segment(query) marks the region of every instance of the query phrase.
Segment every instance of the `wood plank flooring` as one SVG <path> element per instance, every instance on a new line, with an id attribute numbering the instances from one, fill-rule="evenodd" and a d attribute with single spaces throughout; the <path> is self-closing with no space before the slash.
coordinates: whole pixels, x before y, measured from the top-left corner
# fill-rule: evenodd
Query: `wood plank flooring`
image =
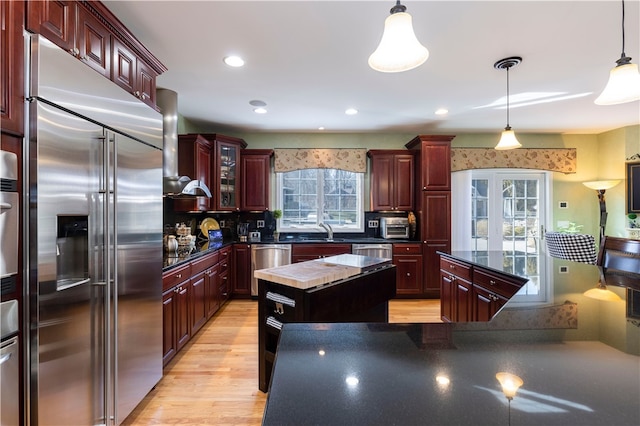
<path id="1" fill-rule="evenodd" d="M 258 390 L 258 357 L 257 300 L 232 300 L 225 305 L 192 339 L 164 370 L 164 377 L 122 424 L 127 425 L 260 425 L 267 395 Z M 390 323 L 412 322 L 440 322 L 439 300 L 392 300 L 389 305 Z"/>

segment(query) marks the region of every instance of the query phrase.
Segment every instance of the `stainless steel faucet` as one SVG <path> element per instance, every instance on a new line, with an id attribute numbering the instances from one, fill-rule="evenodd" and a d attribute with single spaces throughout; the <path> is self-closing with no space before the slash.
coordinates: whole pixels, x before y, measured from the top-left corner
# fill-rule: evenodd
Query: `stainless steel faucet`
<path id="1" fill-rule="evenodd" d="M 319 222 L 319 226 L 326 230 L 326 231 L 328 234 L 327 241 L 333 241 L 333 231 L 332 227 L 328 224 L 325 224 L 321 222 L 320 224 Z"/>

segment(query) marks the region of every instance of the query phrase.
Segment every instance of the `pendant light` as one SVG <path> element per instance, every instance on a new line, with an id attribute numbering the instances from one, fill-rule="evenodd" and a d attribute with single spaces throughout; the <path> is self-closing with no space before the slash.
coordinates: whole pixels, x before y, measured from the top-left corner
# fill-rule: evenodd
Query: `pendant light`
<path id="1" fill-rule="evenodd" d="M 600 95 L 594 102 L 598 105 L 612 105 L 625 103 L 640 100 L 640 75 L 637 64 L 631 63 L 631 57 L 627 57 L 625 53 L 625 44 L 624 21 L 625 15 L 624 0 L 622 0 L 622 51 L 620 59 L 616 61 L 617 65 L 610 72 L 609 79 L 605 88 Z"/>
<path id="2" fill-rule="evenodd" d="M 494 65 L 494 69 L 506 70 L 507 74 L 507 94 L 506 99 L 507 121 L 506 127 L 502 133 L 501 138 L 495 149 L 498 150 L 509 150 L 518 148 L 522 146 L 517 139 L 514 132 L 509 125 L 509 69 L 512 67 L 521 63 L 522 59 L 523 58 L 514 56 L 499 60 Z"/>
<path id="3" fill-rule="evenodd" d="M 406 12 L 406 7 L 397 0 L 396 4 L 390 11 L 391 15 L 386 18 L 382 38 L 377 48 L 369 57 L 368 63 L 371 68 L 377 71 L 390 73 L 406 71 L 418 67 L 426 61 L 429 55 L 429 51 L 418 41 L 415 35 L 412 24 L 412 18 L 410 14 Z"/>

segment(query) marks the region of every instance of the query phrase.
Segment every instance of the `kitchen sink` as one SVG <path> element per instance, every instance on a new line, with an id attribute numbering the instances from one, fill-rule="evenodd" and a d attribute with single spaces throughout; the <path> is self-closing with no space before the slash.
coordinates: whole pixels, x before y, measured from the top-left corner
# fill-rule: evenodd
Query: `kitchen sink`
<path id="1" fill-rule="evenodd" d="M 344 239 L 340 238 L 335 238 L 331 240 L 327 238 L 297 238 L 292 241 L 294 242 L 340 242 L 345 241 Z"/>

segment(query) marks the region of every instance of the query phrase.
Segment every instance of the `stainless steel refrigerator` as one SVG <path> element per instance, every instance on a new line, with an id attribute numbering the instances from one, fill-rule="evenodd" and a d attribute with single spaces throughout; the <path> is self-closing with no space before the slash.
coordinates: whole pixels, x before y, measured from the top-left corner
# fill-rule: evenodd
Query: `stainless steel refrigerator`
<path id="1" fill-rule="evenodd" d="M 31 424 L 74 425 L 120 424 L 162 376 L 162 116 L 45 39 L 33 35 L 27 42 L 30 74 L 28 106 L 29 122 L 28 140 L 29 170 L 29 316 L 30 420 Z"/>

